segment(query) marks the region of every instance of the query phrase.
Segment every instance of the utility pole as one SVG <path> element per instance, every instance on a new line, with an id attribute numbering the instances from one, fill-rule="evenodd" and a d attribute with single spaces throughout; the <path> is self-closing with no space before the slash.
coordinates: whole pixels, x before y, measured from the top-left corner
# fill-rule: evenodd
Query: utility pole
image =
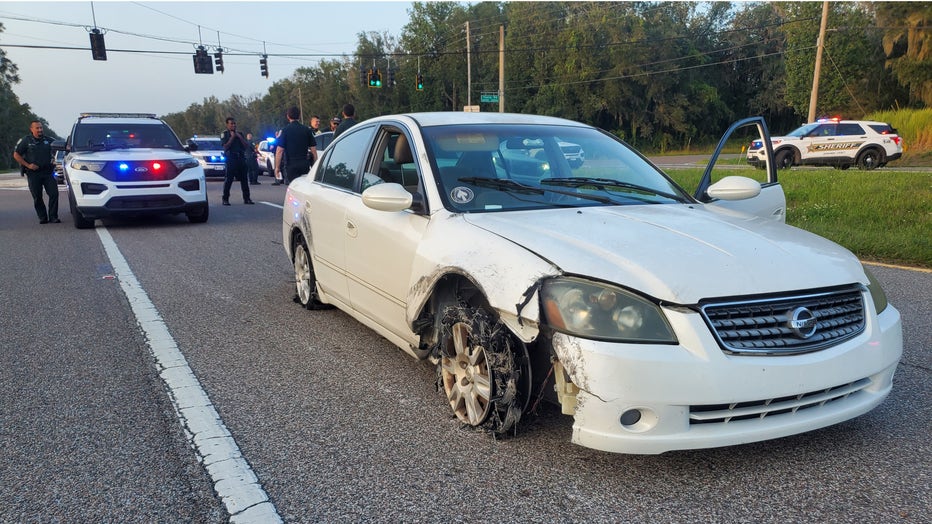
<path id="1" fill-rule="evenodd" d="M 504 53 L 504 25 L 500 26 L 499 55 L 500 66 L 499 67 L 499 87 L 498 91 L 499 99 L 499 112 L 501 113 L 505 112 L 504 97 L 504 80 L 505 76 Z"/>
<path id="2" fill-rule="evenodd" d="M 471 61 L 470 38 L 470 32 L 469 23 L 467 20 L 466 25 L 466 33 L 467 55 L 467 106 L 471 106 Z"/>
<path id="3" fill-rule="evenodd" d="M 823 2 L 822 15 L 818 40 L 817 45 L 817 50 L 815 62 L 812 88 L 808 113 L 808 123 L 814 122 L 817 107 L 819 83 L 822 55 L 824 46 L 827 23 L 827 19 L 829 4 L 827 0 Z"/>

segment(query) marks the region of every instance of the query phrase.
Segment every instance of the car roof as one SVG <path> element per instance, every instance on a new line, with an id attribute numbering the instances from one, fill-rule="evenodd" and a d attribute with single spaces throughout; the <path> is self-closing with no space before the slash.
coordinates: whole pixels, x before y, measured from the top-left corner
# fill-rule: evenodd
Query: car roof
<path id="1" fill-rule="evenodd" d="M 98 124 L 149 125 L 166 125 L 162 120 L 146 118 L 94 117 L 83 117 L 77 122 L 80 124 L 89 123 Z"/>
<path id="2" fill-rule="evenodd" d="M 560 125 L 567 126 L 590 127 L 578 122 L 549 116 L 509 113 L 478 113 L 449 111 L 445 112 L 410 113 L 395 115 L 387 115 L 374 118 L 372 121 L 387 120 L 403 118 L 409 118 L 419 125 L 424 127 L 450 125 L 473 124 L 525 124 Z"/>

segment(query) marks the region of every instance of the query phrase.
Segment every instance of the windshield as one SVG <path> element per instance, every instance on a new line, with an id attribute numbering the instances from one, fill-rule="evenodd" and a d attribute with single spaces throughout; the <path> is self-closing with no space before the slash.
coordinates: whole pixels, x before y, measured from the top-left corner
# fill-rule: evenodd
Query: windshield
<path id="1" fill-rule="evenodd" d="M 423 131 L 437 177 L 437 184 L 447 209 L 460 212 L 475 212 L 584 206 L 680 203 L 693 201 L 683 190 L 624 143 L 595 129 L 553 125 L 497 125 L 496 124 L 427 127 Z"/>
<path id="2" fill-rule="evenodd" d="M 196 143 L 197 151 L 219 151 L 223 150 L 223 148 L 221 140 L 217 138 L 194 138 L 189 141 Z"/>
<path id="3" fill-rule="evenodd" d="M 818 123 L 811 123 L 802 126 L 794 130 L 785 136 L 802 137 L 806 136 L 821 124 Z"/>
<path id="4" fill-rule="evenodd" d="M 119 149 L 148 148 L 160 148 L 178 150 L 182 150 L 182 145 L 168 126 L 164 124 L 102 123 L 81 123 L 75 126 L 72 147 L 72 151 L 97 151 Z"/>

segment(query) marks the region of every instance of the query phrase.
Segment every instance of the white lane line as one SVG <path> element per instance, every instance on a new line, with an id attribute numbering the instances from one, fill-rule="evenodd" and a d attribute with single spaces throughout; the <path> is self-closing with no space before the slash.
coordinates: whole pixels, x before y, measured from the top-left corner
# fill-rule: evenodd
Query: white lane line
<path id="1" fill-rule="evenodd" d="M 272 202 L 263 201 L 259 201 L 260 204 L 262 204 L 279 209 L 283 209 L 283 205 L 271 203 Z"/>
<path id="2" fill-rule="evenodd" d="M 230 523 L 249 524 L 281 523 L 282 520 L 229 432 L 170 334 L 164 321 L 132 272 L 106 227 L 97 227 L 96 231 L 109 258 L 115 274 L 130 304 L 138 324 L 143 332 L 179 419 L 190 443 L 210 476 L 215 490 L 231 516 Z"/>

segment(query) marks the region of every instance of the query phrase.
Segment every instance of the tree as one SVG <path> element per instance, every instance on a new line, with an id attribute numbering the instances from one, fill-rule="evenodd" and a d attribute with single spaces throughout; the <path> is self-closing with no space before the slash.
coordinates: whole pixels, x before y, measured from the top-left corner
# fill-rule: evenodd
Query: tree
<path id="1" fill-rule="evenodd" d="M 886 59 L 886 65 L 894 74 L 899 83 L 909 90 L 909 106 L 921 103 L 928 107 L 932 107 L 932 29 L 932 2 L 880 2 L 872 5 L 875 11 L 878 26 L 883 30 L 883 48 Z"/>

